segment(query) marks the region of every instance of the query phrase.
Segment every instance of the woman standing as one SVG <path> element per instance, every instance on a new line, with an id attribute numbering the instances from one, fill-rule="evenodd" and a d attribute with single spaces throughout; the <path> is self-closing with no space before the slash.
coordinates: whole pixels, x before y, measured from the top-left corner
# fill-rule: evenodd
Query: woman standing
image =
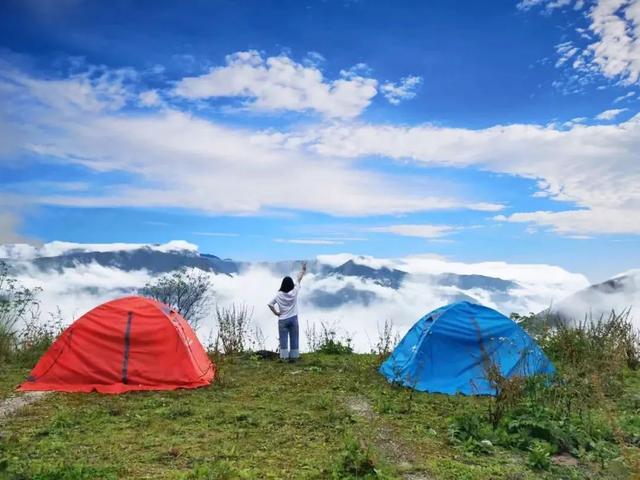
<path id="1" fill-rule="evenodd" d="M 295 284 L 292 278 L 288 276 L 283 278 L 279 291 L 273 299 L 268 305 L 271 311 L 278 317 L 280 356 L 281 360 L 287 360 L 294 363 L 299 357 L 299 327 L 298 322 L 297 299 L 301 281 L 306 272 L 306 262 L 302 262 L 301 269 L 297 278 L 297 284 Z"/>

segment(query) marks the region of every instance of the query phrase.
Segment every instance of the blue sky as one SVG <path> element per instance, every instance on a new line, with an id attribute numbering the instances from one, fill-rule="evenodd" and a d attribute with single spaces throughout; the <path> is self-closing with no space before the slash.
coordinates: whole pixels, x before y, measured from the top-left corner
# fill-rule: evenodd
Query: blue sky
<path id="1" fill-rule="evenodd" d="M 0 241 L 151 242 L 185 239 L 218 256 L 250 260 L 288 259 L 343 252 L 381 256 L 436 254 L 460 261 L 498 260 L 555 264 L 588 275 L 593 282 L 640 265 L 640 108 L 640 2 L 636 0 L 591 1 L 399 2 L 351 1 L 300 2 L 105 2 L 32 0 L 3 2 L 0 8 L 0 99 L 4 107 L 0 117 Z"/>

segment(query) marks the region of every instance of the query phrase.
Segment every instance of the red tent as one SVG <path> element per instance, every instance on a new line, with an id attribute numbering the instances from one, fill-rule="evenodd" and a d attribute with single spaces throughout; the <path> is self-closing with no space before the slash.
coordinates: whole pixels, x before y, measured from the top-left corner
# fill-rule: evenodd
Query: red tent
<path id="1" fill-rule="evenodd" d="M 25 382 L 18 389 L 22 391 L 38 391 L 49 390 L 69 392 L 95 392 L 115 394 L 135 390 L 171 390 L 179 388 L 194 388 L 210 384 L 214 377 L 215 368 L 195 334 L 183 317 L 162 303 L 144 297 L 126 297 L 105 303 L 91 310 L 68 327 L 41 358 Z"/>

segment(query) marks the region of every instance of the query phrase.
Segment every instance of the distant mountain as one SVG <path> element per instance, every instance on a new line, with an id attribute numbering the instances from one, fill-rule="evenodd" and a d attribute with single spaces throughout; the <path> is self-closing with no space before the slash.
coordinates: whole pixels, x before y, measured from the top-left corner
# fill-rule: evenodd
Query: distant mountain
<path id="1" fill-rule="evenodd" d="M 378 285 L 395 289 L 399 288 L 402 281 L 408 273 L 402 271 L 383 267 L 377 269 L 364 265 L 355 263 L 352 259 L 337 267 L 325 269 L 322 273 L 329 275 L 339 275 L 351 277 L 356 277 L 371 280 Z"/>
<path id="2" fill-rule="evenodd" d="M 253 267 L 265 268 L 278 275 L 293 275 L 299 268 L 301 261 L 260 262 L 237 262 L 210 254 L 200 253 L 189 244 L 177 242 L 161 245 L 102 244 L 88 245 L 54 242 L 39 249 L 11 246 L 5 246 L 0 249 L 0 256 L 4 251 L 6 261 L 17 271 L 23 270 L 28 266 L 34 267 L 41 272 L 55 272 L 59 273 L 83 266 L 97 265 L 125 272 L 145 271 L 152 275 L 164 274 L 182 268 L 197 268 L 206 272 L 234 276 Z M 386 267 L 374 268 L 351 259 L 337 266 L 326 265 L 315 260 L 307 262 L 308 271 L 319 279 L 336 279 L 339 288 L 318 287 L 308 292 L 307 301 L 318 308 L 336 308 L 348 304 L 356 304 L 367 306 L 379 299 L 379 291 L 367 285 L 398 291 L 409 276 L 407 272 Z M 481 275 L 462 275 L 451 273 L 445 273 L 425 277 L 429 284 L 443 287 L 439 294 L 445 301 L 479 301 L 468 291 L 484 291 L 488 297 L 500 295 L 503 299 L 508 297 L 508 291 L 517 286 L 517 282 Z M 80 287 L 79 291 L 97 293 L 98 287 L 88 285 Z"/>
<path id="3" fill-rule="evenodd" d="M 321 289 L 312 290 L 307 296 L 306 300 L 316 307 L 323 309 L 336 308 L 349 303 L 356 303 L 364 306 L 368 306 L 377 299 L 376 293 L 368 290 L 362 290 L 357 288 L 352 285 L 348 285 L 332 292 Z"/>
<path id="4" fill-rule="evenodd" d="M 564 321 L 581 321 L 587 316 L 597 320 L 602 316 L 607 317 L 613 311 L 620 313 L 629 309 L 637 316 L 640 305 L 640 269 L 633 270 L 577 292 L 562 300 L 542 314 L 551 313 L 556 315 Z"/>
<path id="5" fill-rule="evenodd" d="M 214 255 L 200 254 L 188 251 L 178 251 L 162 252 L 146 247 L 133 250 L 101 252 L 70 252 L 56 257 L 39 257 L 31 260 L 32 265 L 42 271 L 48 271 L 53 270 L 61 273 L 64 269 L 73 268 L 79 265 L 86 265 L 94 263 L 104 267 L 114 268 L 125 271 L 146 270 L 154 274 L 166 273 L 182 268 L 198 268 L 204 271 L 225 274 L 238 273 L 238 266 L 230 260 L 223 260 Z"/>
<path id="6" fill-rule="evenodd" d="M 466 275 L 447 273 L 440 274 L 435 277 L 438 284 L 457 287 L 463 290 L 480 289 L 501 292 L 505 292 L 518 286 L 516 282 L 509 280 L 481 275 Z"/>
<path id="7" fill-rule="evenodd" d="M 266 302 L 259 293 L 276 287 L 283 276 L 297 274 L 301 261 L 255 262 L 240 262 L 197 251 L 197 246 L 180 240 L 164 244 L 77 244 L 66 242 L 53 242 L 37 247 L 26 245 L 0 245 L 0 258 L 7 262 L 15 275 L 33 285 L 38 285 L 47 290 L 52 304 L 91 305 L 92 298 L 101 299 L 132 293 L 156 276 L 184 268 L 195 268 L 221 277 L 213 280 L 216 299 L 233 302 L 239 295 Z M 548 301 L 547 296 L 541 297 L 536 287 L 521 285 L 515 280 L 480 274 L 465 274 L 443 271 L 440 267 L 433 273 L 423 269 L 418 274 L 391 267 L 393 261 L 378 262 L 368 257 L 340 255 L 307 261 L 309 274 L 304 283 L 304 296 L 300 298 L 306 306 L 319 310 L 334 310 L 345 307 L 366 309 L 373 306 L 396 304 L 395 309 L 415 308 L 418 313 L 424 309 L 458 301 L 475 302 L 497 307 L 507 313 L 514 311 L 527 312 L 533 303 L 539 308 Z M 594 294 L 598 295 L 596 301 L 605 304 L 604 299 L 630 290 L 634 277 L 621 277 L 590 288 L 559 305 L 563 307 L 576 303 L 593 305 Z M 545 287 L 542 292 L 551 290 Z"/>

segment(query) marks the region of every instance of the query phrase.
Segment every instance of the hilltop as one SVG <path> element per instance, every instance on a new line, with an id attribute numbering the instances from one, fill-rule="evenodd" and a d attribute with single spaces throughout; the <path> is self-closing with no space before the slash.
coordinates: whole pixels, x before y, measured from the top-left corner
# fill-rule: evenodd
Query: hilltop
<path id="1" fill-rule="evenodd" d="M 550 458 L 548 467 L 537 469 L 529 451 L 495 446 L 488 440 L 472 448 L 473 443 L 452 441 L 461 425 L 451 419 L 484 416 L 491 400 L 487 398 L 423 394 L 390 385 L 375 371 L 379 362 L 375 355 L 331 355 L 315 353 L 304 355 L 299 365 L 260 360 L 250 354 L 218 360 L 219 377 L 213 386 L 192 391 L 150 392 L 111 396 L 92 394 L 53 394 L 23 409 L 0 427 L 0 466 L 9 478 L 70 479 L 126 479 L 347 478 L 424 479 L 443 480 L 480 479 L 631 478 L 616 460 L 607 460 L 602 469 L 595 455 L 586 454 L 579 460 L 566 454 Z M 619 418 L 624 419 L 640 384 L 637 372 L 628 378 L 626 393 L 618 398 Z M 22 367 L 2 369 L 2 396 L 28 372 Z M 628 455 L 639 455 L 637 448 L 625 447 Z"/>

